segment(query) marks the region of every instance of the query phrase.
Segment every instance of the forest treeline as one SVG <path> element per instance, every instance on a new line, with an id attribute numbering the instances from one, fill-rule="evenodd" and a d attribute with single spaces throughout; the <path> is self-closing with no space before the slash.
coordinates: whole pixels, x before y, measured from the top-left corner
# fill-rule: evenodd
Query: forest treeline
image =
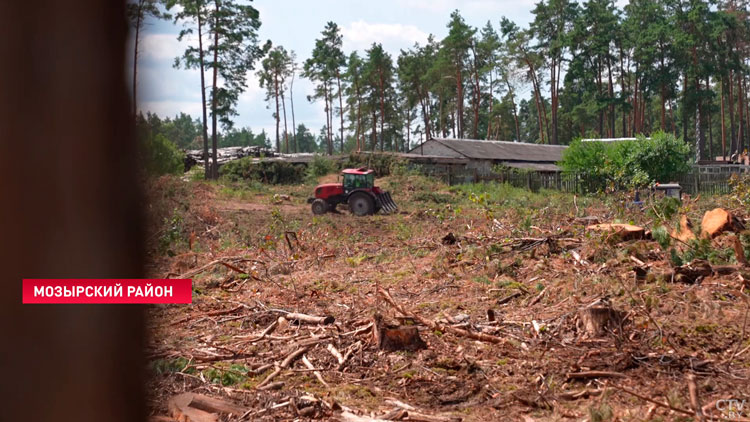
<path id="1" fill-rule="evenodd" d="M 691 144 L 696 158 L 706 159 L 740 152 L 748 147 L 750 116 L 748 93 L 750 23 L 747 2 L 703 0 L 632 0 L 621 9 L 612 0 L 542 0 L 534 6 L 532 23 L 523 27 L 500 15 L 480 27 L 471 26 L 456 9 L 447 20 L 448 34 L 441 40 L 431 35 L 425 44 L 417 44 L 393 57 L 377 42 L 365 50 L 345 54 L 339 25 L 330 21 L 315 40 L 311 57 L 298 62 L 294 52 L 269 41 L 261 45 L 256 35 L 261 19 L 253 7 L 233 0 L 167 0 L 163 7 L 150 8 L 157 0 L 136 0 L 131 9 L 136 32 L 147 15 L 173 19 L 184 27 L 179 39 L 193 33 L 195 41 L 176 62 L 176 66 L 201 69 L 203 94 L 202 138 L 218 143 L 217 120 L 225 131 L 231 129 L 238 99 L 250 72 L 257 72 L 276 126 L 271 143 L 281 152 L 300 152 L 294 110 L 294 78 L 303 77 L 313 82 L 315 89 L 306 99 L 321 104 L 327 120 L 318 137 L 327 153 L 355 150 L 407 151 L 417 141 L 431 136 L 567 144 L 578 137 L 627 137 L 659 131 L 669 132 Z M 164 15 L 176 5 L 182 6 L 174 16 Z M 207 136 L 210 116 L 212 137 Z"/>

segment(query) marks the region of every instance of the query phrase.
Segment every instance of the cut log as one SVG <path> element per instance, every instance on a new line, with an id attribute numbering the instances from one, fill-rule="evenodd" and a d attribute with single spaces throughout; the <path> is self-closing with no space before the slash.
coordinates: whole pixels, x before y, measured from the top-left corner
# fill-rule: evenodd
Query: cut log
<path id="1" fill-rule="evenodd" d="M 375 314 L 373 317 L 374 326 L 373 333 L 375 343 L 380 350 L 391 351 L 406 350 L 411 351 L 415 351 L 428 348 L 426 343 L 422 340 L 416 327 L 391 327 L 387 325 L 379 314 Z"/>
<path id="2" fill-rule="evenodd" d="M 293 322 L 297 321 L 297 324 L 305 323 L 314 324 L 320 324 L 327 325 L 335 323 L 335 318 L 332 316 L 317 316 L 309 315 L 298 313 L 288 313 L 283 316 L 289 321 Z"/>
<path id="3" fill-rule="evenodd" d="M 185 393 L 172 397 L 168 402 L 168 407 L 172 417 L 182 422 L 219 422 L 219 414 L 229 414 L 239 416 L 245 413 L 248 409 L 234 404 L 228 401 L 214 398 L 199 394 L 189 393 Z"/>
<path id="4" fill-rule="evenodd" d="M 701 233 L 704 238 L 713 238 L 726 231 L 730 231 L 739 232 L 745 229 L 744 222 L 727 210 L 721 208 L 717 208 L 705 213 L 701 224 Z"/>
<path id="5" fill-rule="evenodd" d="M 691 240 L 695 239 L 695 235 L 692 230 L 693 225 L 687 215 L 682 215 L 680 218 L 679 224 L 677 228 L 672 230 L 670 234 L 671 237 L 679 240 L 685 243 L 687 243 Z"/>
<path id="6" fill-rule="evenodd" d="M 605 233 L 611 233 L 611 235 L 622 241 L 637 239 L 642 239 L 646 237 L 646 230 L 642 227 L 628 224 L 614 223 L 605 223 L 601 224 L 597 224 L 588 226 L 586 231 L 591 231 Z"/>
<path id="7" fill-rule="evenodd" d="M 579 322 L 579 326 L 583 331 L 587 337 L 600 337 L 612 331 L 617 331 L 621 329 L 625 321 L 625 313 L 621 311 L 613 309 L 608 303 L 598 301 L 586 307 L 579 309 L 578 314 Z"/>

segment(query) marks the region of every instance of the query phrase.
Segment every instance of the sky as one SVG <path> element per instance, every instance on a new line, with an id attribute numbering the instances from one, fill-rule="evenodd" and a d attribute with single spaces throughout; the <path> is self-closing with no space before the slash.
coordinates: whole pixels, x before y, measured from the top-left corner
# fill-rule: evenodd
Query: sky
<path id="1" fill-rule="evenodd" d="M 468 24 L 480 28 L 490 21 L 497 30 L 501 17 L 505 16 L 524 27 L 532 20 L 531 11 L 536 0 L 339 0 L 256 0 L 251 3 L 259 12 L 262 24 L 258 33 L 261 44 L 267 40 L 296 52 L 298 64 L 309 57 L 317 39 L 328 21 L 336 22 L 342 30 L 344 51 L 347 55 L 355 50 L 362 53 L 374 43 L 381 43 L 392 56 L 395 63 L 400 50 L 412 47 L 417 42 L 424 45 L 430 33 L 441 39 L 447 35 L 447 25 L 451 11 L 458 9 Z M 200 73 L 196 70 L 173 69 L 174 61 L 195 38 L 177 41 L 177 36 L 183 25 L 150 19 L 141 33 L 138 64 L 138 106 L 140 110 L 154 112 L 163 117 L 185 112 L 197 118 L 201 117 Z M 275 134 L 275 121 L 265 99 L 265 90 L 259 87 L 257 75 L 258 62 L 255 70 L 248 74 L 247 89 L 241 96 L 237 108 L 239 114 L 235 119 L 235 127 L 249 127 L 257 134 L 264 128 L 269 135 Z M 324 104 L 307 102 L 307 96 L 312 94 L 313 86 L 308 80 L 296 77 L 293 90 L 296 122 L 305 124 L 316 135 L 325 124 Z M 128 56 L 128 72 L 132 72 L 132 40 Z M 287 103 L 287 117 L 291 126 L 290 108 Z"/>

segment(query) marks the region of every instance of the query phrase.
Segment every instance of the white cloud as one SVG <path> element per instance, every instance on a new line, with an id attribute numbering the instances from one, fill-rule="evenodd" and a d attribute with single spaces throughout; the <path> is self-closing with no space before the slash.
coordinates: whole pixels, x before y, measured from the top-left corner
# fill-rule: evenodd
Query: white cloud
<path id="1" fill-rule="evenodd" d="M 401 48 L 407 48 L 412 46 L 416 42 L 423 44 L 427 42 L 428 34 L 413 25 L 378 23 L 369 23 L 362 20 L 359 20 L 342 27 L 343 42 L 346 50 L 363 50 L 368 48 L 374 43 L 382 43 L 385 49 L 391 52 L 396 52 Z"/>
<path id="2" fill-rule="evenodd" d="M 186 101 L 146 101 L 139 104 L 139 110 L 144 112 L 149 111 L 163 117 L 167 116 L 171 117 L 181 112 L 187 113 L 195 118 L 200 118 L 202 115 L 202 111 L 200 101 L 196 102 Z"/>
<path id="3" fill-rule="evenodd" d="M 436 13 L 449 13 L 456 9 L 468 12 L 495 12 L 515 6 L 519 3 L 533 4 L 536 0 L 517 0 L 509 1 L 487 0 L 402 0 L 402 4 L 407 7 L 421 9 Z"/>
<path id="4" fill-rule="evenodd" d="M 187 46 L 195 39 L 197 42 L 197 36 L 188 36 L 182 42 L 178 42 L 176 34 L 147 34 L 141 38 L 139 48 L 139 55 L 140 59 L 163 60 L 171 62 L 176 57 L 182 54 Z"/>

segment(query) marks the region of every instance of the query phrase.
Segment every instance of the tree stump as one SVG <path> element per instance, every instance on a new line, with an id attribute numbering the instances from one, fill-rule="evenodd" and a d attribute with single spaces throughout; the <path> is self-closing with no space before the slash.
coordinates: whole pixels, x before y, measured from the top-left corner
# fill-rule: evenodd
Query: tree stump
<path id="1" fill-rule="evenodd" d="M 395 327 L 387 325 L 380 314 L 373 315 L 373 333 L 374 341 L 378 349 L 386 351 L 396 351 L 400 350 L 415 351 L 427 348 L 427 344 L 422 340 L 416 327 Z"/>
<path id="2" fill-rule="evenodd" d="M 701 235 L 711 239 L 726 231 L 730 231 L 739 232 L 745 229 L 744 223 L 743 221 L 726 210 L 721 208 L 716 208 L 705 213 L 701 225 Z"/>
<path id="3" fill-rule="evenodd" d="M 603 224 L 596 224 L 586 227 L 587 231 L 592 231 L 606 233 L 611 233 L 611 236 L 621 241 L 624 241 L 636 239 L 642 239 L 646 237 L 646 233 L 645 228 L 628 224 L 612 223 L 605 223 Z"/>
<path id="4" fill-rule="evenodd" d="M 609 303 L 602 301 L 598 301 L 588 306 L 578 310 L 579 328 L 584 332 L 587 337 L 600 337 L 610 332 L 621 330 L 625 320 L 625 313 L 621 311 L 613 309 Z"/>

